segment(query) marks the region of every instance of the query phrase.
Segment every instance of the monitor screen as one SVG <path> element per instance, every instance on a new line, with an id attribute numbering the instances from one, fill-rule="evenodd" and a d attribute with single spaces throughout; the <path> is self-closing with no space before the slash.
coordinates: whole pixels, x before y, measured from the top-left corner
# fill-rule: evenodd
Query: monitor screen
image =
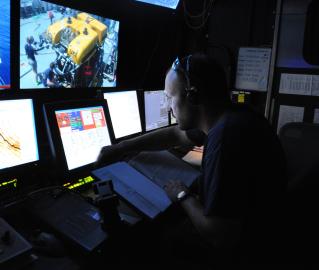
<path id="1" fill-rule="evenodd" d="M 98 106 L 94 107 L 89 107 L 75 108 L 63 110 L 55 110 L 56 123 L 58 126 L 60 136 L 62 141 L 63 149 L 67 164 L 68 170 L 72 170 L 92 163 L 96 161 L 102 147 L 111 145 L 111 140 L 103 106 Z"/>
<path id="2" fill-rule="evenodd" d="M 10 0 L 1 0 L 0 5 L 2 17 L 0 20 L 0 90 L 2 89 L 6 89 L 10 88 Z"/>
<path id="3" fill-rule="evenodd" d="M 170 124 L 172 125 L 173 124 L 177 124 L 177 120 L 174 116 L 170 110 Z"/>
<path id="4" fill-rule="evenodd" d="M 141 2 L 155 5 L 168 8 L 175 9 L 176 9 L 179 2 L 179 0 L 135 0 Z"/>
<path id="5" fill-rule="evenodd" d="M 108 102 L 110 114 L 115 136 L 116 139 L 142 132 L 142 127 L 140 117 L 139 107 L 138 103 L 137 92 L 135 91 L 122 91 L 120 92 L 114 92 L 104 93 L 104 97 Z"/>
<path id="6" fill-rule="evenodd" d="M 106 18 L 43 1 L 31 1 L 21 0 L 20 5 L 20 88 L 24 89 L 47 88 L 107 87 L 112 87 L 116 86 L 116 77 L 118 57 L 118 44 L 119 22 Z"/>
<path id="7" fill-rule="evenodd" d="M 169 125 L 169 120 L 165 99 L 165 94 L 163 90 L 159 90 L 161 91 L 148 91 L 144 92 L 145 111 L 145 115 L 146 131 L 148 131 L 159 128 L 164 127 Z"/>
<path id="8" fill-rule="evenodd" d="M 37 140 L 33 105 L 33 101 L 30 99 L 18 99 L 14 100 L 0 100 L 0 169 L 8 168 L 40 160 L 39 159 L 38 146 Z"/>

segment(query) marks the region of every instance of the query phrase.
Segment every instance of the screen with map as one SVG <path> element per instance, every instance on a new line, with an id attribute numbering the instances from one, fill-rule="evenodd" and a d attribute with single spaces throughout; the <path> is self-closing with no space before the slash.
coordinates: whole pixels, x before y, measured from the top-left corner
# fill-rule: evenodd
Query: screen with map
<path id="1" fill-rule="evenodd" d="M 33 105 L 33 101 L 30 99 L 21 99 L 17 100 L 0 100 L 0 169 L 8 168 L 32 162 L 39 160 L 38 147 L 35 124 Z"/>

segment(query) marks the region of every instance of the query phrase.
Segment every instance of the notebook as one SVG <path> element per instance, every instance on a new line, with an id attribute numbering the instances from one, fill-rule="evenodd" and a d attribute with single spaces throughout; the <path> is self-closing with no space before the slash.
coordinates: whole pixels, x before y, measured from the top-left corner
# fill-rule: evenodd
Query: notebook
<path id="1" fill-rule="evenodd" d="M 111 179 L 113 182 L 114 189 L 117 194 L 132 205 L 146 216 L 152 219 L 156 217 L 167 209 L 172 203 L 162 187 L 171 180 L 178 180 L 182 182 L 189 188 L 200 175 L 200 172 L 166 150 L 162 151 L 142 152 L 127 162 L 124 161 L 115 163 L 93 171 L 92 174 L 97 178 L 101 180 Z"/>

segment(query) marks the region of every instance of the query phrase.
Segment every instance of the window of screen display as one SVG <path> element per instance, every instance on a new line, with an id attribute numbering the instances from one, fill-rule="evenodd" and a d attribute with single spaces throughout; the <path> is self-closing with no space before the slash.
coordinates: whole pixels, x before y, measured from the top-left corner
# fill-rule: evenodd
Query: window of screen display
<path id="1" fill-rule="evenodd" d="M 96 107 L 74 108 L 75 109 L 59 110 L 55 111 L 56 119 L 62 141 L 63 149 L 69 171 L 92 163 L 96 161 L 102 147 L 111 145 L 111 141 L 105 116 L 104 110 L 102 106 L 98 106 Z"/>
<path id="2" fill-rule="evenodd" d="M 20 0 L 20 89 L 54 88 L 116 87 L 116 80 L 118 57 L 118 44 L 119 22 L 114 20 L 44 1 L 40 1 Z"/>
<path id="3" fill-rule="evenodd" d="M 159 128 L 164 127 L 169 125 L 169 120 L 167 108 L 166 104 L 166 100 L 164 90 L 161 90 L 157 91 L 144 91 L 145 115 L 146 131 L 148 131 Z"/>
<path id="4" fill-rule="evenodd" d="M 104 93 L 104 98 L 107 100 L 108 104 L 115 137 L 117 139 L 127 136 L 142 132 L 142 127 L 140 117 L 139 107 L 138 103 L 137 92 L 135 91 L 122 91 L 118 92 L 114 92 Z"/>
<path id="5" fill-rule="evenodd" d="M 39 160 L 38 146 L 36 132 L 33 104 L 32 99 L 18 99 L 14 100 L 0 100 L 0 169 L 8 168 L 32 162 Z"/>

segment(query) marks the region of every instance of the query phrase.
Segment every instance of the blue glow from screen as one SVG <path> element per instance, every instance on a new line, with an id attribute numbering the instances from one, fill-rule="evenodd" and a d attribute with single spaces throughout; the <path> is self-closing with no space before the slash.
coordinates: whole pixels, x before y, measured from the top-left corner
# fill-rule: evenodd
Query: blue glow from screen
<path id="1" fill-rule="evenodd" d="M 176 9 L 177 6 L 179 2 L 179 0 L 135 0 L 137 1 L 146 3 L 155 5 L 168 8 L 175 9 Z"/>

